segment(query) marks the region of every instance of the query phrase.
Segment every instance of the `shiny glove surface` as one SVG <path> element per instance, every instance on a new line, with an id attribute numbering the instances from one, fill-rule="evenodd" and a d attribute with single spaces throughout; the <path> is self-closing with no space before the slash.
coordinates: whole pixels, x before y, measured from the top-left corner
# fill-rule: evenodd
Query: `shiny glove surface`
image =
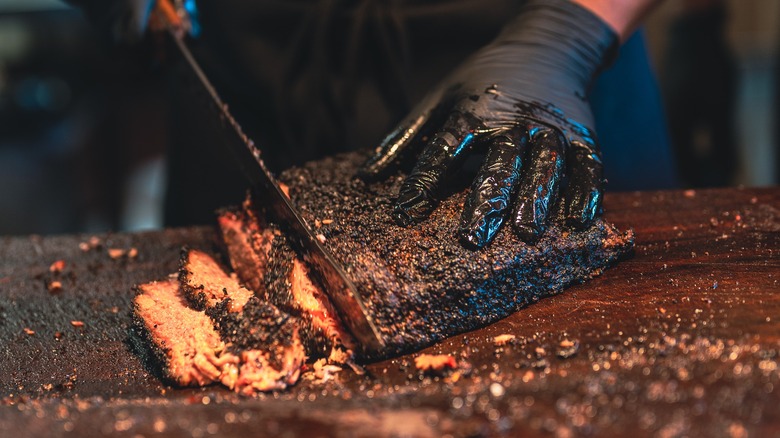
<path id="1" fill-rule="evenodd" d="M 481 248 L 489 243 L 507 216 L 520 237 L 530 242 L 539 237 L 550 220 L 560 220 L 573 227 L 585 227 L 601 212 L 603 173 L 598 142 L 591 128 L 594 122 L 586 94 L 594 77 L 617 49 L 617 36 L 607 25 L 589 11 L 567 0 L 531 0 L 493 42 L 470 57 L 419 104 L 383 142 L 358 174 L 367 180 L 385 177 L 402 162 L 412 158 L 416 163 L 401 187 L 391 216 L 403 226 L 425 219 L 435 208 L 447 184 L 462 166 L 466 157 L 477 151 L 485 151 L 485 159 L 474 180 L 462 214 L 458 234 L 466 247 Z"/>

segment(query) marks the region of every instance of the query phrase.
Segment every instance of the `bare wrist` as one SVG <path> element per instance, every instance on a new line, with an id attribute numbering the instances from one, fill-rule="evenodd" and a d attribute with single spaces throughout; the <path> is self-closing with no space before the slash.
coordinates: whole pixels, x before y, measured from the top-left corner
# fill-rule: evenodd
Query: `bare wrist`
<path id="1" fill-rule="evenodd" d="M 617 33 L 621 42 L 625 41 L 654 6 L 661 2 L 659 0 L 571 0 L 589 10 L 601 19 Z"/>

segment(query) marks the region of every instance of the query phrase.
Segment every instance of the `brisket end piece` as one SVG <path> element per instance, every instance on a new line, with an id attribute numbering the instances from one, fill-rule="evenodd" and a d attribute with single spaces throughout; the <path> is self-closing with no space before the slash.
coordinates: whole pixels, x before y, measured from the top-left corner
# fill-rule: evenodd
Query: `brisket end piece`
<path id="1" fill-rule="evenodd" d="M 152 352 L 161 365 L 162 372 L 167 379 L 180 386 L 203 385 L 220 382 L 233 389 L 239 368 L 239 357 L 227 351 L 227 347 L 214 327 L 210 318 L 204 313 L 190 308 L 179 292 L 179 283 L 173 280 L 143 284 L 137 287 L 139 293 L 134 300 L 134 311 L 137 326 L 148 341 Z"/>
<path id="2" fill-rule="evenodd" d="M 282 390 L 298 381 L 306 356 L 298 328 L 298 319 L 255 297 L 251 291 L 240 286 L 235 277 L 229 275 L 207 254 L 199 250 L 185 249 L 182 255 L 179 281 L 154 282 L 139 286 L 135 302 L 136 325 L 147 340 L 166 378 L 179 386 L 204 385 L 218 382 L 242 394 L 250 395 L 259 391 Z M 199 306 L 193 306 L 193 296 Z"/>
<path id="3" fill-rule="evenodd" d="M 455 232 L 467 191 L 456 193 L 444 200 L 427 221 L 404 228 L 397 226 L 389 215 L 394 197 L 404 177 L 402 173 L 377 183 L 368 184 L 354 177 L 357 168 L 367 156 L 361 152 L 328 158 L 282 172 L 280 179 L 289 186 L 289 194 L 309 224 L 319 224 L 317 231 L 325 245 L 346 268 L 348 274 L 357 286 L 388 347 L 383 352 L 364 352 L 366 357 L 383 357 L 423 347 L 455 334 L 475 329 L 503 318 L 542 297 L 561 292 L 566 286 L 589 279 L 630 252 L 633 246 L 633 232 L 622 233 L 600 218 L 585 230 L 573 232 L 552 226 L 535 245 L 529 245 L 517 238 L 509 227 L 501 229 L 492 244 L 476 252 L 460 246 Z"/>

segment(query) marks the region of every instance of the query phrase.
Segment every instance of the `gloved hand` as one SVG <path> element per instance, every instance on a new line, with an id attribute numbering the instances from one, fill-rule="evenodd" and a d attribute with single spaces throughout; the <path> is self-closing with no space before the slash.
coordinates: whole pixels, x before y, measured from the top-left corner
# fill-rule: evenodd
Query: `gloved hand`
<path id="1" fill-rule="evenodd" d="M 422 148 L 414 167 L 402 185 L 392 214 L 397 223 L 405 225 L 425 219 L 436 206 L 446 184 L 462 165 L 465 157 L 480 148 L 486 148 L 486 157 L 473 183 L 463 211 L 458 232 L 462 243 L 468 247 L 481 248 L 491 241 L 507 215 L 511 214 L 514 230 L 525 240 L 533 241 L 542 233 L 554 214 L 570 226 L 581 227 L 591 222 L 601 209 L 603 172 L 598 143 L 592 129 L 594 121 L 586 95 L 593 78 L 617 51 L 618 39 L 614 31 L 588 10 L 567 0 L 531 0 L 493 42 L 473 55 L 420 103 L 417 107 L 383 142 L 358 174 L 365 179 L 381 178 Z"/>

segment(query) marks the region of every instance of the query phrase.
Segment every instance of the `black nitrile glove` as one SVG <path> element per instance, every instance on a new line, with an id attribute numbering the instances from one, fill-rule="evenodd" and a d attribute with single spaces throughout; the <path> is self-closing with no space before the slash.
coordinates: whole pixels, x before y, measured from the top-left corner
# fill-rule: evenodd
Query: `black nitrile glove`
<path id="1" fill-rule="evenodd" d="M 617 49 L 618 41 L 615 32 L 589 11 L 567 0 L 531 0 L 494 41 L 473 55 L 423 101 L 386 139 L 360 171 L 360 176 L 370 180 L 386 176 L 402 159 L 419 150 L 427 136 L 431 135 L 411 172 L 402 185 L 393 213 L 395 221 L 404 226 L 426 218 L 436 206 L 447 180 L 462 166 L 465 157 L 478 148 L 486 148 L 486 157 L 467 197 L 458 234 L 465 246 L 481 248 L 491 241 L 507 214 L 511 214 L 514 229 L 525 240 L 534 240 L 542 233 L 554 214 L 570 226 L 582 227 L 590 223 L 601 210 L 603 172 L 598 144 L 592 129 L 594 121 L 586 95 L 593 78 Z"/>

